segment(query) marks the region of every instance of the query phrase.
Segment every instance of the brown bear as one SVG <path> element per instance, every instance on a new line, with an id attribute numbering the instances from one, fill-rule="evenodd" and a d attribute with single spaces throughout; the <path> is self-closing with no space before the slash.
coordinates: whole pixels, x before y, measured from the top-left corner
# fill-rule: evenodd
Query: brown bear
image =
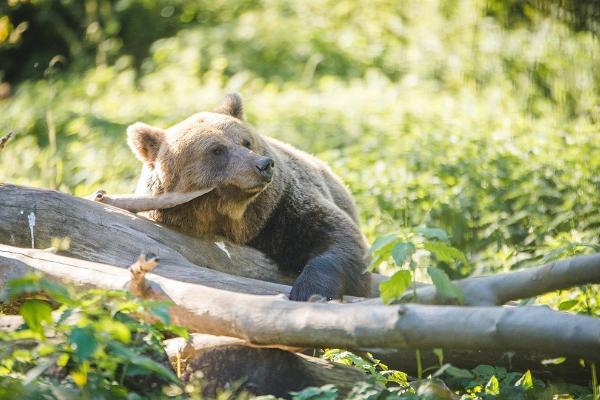
<path id="1" fill-rule="evenodd" d="M 136 192 L 158 194 L 169 192 L 187 192 L 215 186 L 213 191 L 192 201 L 173 208 L 154 211 L 149 214 L 150 218 L 197 237 L 223 237 L 235 243 L 248 245 L 270 256 L 284 272 L 298 274 L 289 297 L 293 300 L 305 301 L 312 295 L 320 295 L 330 299 L 338 299 L 343 295 L 368 296 L 370 288 L 369 274 L 365 273 L 365 241 L 358 227 L 357 214 L 352 196 L 325 163 L 280 141 L 257 134 L 244 120 L 242 102 L 238 94 L 228 94 L 220 106 L 212 112 L 200 112 L 165 130 L 138 122 L 128 128 L 128 144 L 144 165 Z"/>

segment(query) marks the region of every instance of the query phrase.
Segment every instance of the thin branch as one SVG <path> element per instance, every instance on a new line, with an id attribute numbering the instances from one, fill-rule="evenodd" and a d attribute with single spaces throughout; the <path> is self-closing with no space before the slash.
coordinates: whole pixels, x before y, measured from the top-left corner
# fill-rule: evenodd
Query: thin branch
<path id="1" fill-rule="evenodd" d="M 133 194 L 108 196 L 104 190 L 98 190 L 95 194 L 91 196 L 91 199 L 97 202 L 114 206 L 134 213 L 154 210 L 171 208 L 188 202 L 194 199 L 210 192 L 214 189 L 213 187 L 191 192 L 180 193 L 176 192 L 166 193 L 157 196 L 147 195 L 139 195 Z"/>
<path id="2" fill-rule="evenodd" d="M 600 283 L 600 253 L 596 253 L 553 262 L 545 265 L 510 272 L 487 276 L 467 278 L 455 282 L 463 292 L 465 305 L 501 305 L 513 300 L 532 297 L 558 290 L 562 290 L 581 285 Z M 441 297 L 432 285 L 417 288 L 417 299 L 420 304 L 442 304 L 448 300 Z M 406 293 L 403 297 L 403 301 L 412 301 L 413 291 Z"/>

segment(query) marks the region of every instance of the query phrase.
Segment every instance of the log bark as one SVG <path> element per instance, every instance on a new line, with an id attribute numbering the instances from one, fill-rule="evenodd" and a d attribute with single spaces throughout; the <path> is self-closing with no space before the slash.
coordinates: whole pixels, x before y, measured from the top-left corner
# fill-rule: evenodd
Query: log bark
<path id="1" fill-rule="evenodd" d="M 143 251 L 154 252 L 161 260 L 161 266 L 155 273 L 178 280 L 248 293 L 265 294 L 289 293 L 289 287 L 280 284 L 291 284 L 295 277 L 282 274 L 276 265 L 260 252 L 248 247 L 234 245 L 223 240 L 203 241 L 185 235 L 121 209 L 89 200 L 75 197 L 55 191 L 0 184 L 0 243 L 23 247 L 49 248 L 54 237 L 70 237 L 70 247 L 63 254 L 89 261 L 103 263 L 125 268 L 130 266 Z M 241 275 L 254 280 L 238 280 L 232 275 Z"/>
<path id="2" fill-rule="evenodd" d="M 182 370 L 182 380 L 189 381 L 195 372 L 200 371 L 203 375 L 203 395 L 214 397 L 217 390 L 237 382 L 243 382 L 240 388 L 256 395 L 265 395 L 269 394 L 290 399 L 289 391 L 298 391 L 310 386 L 318 387 L 327 384 L 334 384 L 341 396 L 346 396 L 357 383 L 368 380 L 365 373 L 353 367 L 328 362 L 321 359 L 280 349 L 251 346 L 240 339 L 202 334 L 192 334 L 187 341 L 181 338 L 165 340 L 165 348 L 173 365 L 185 364 Z"/>
<path id="3" fill-rule="evenodd" d="M 69 237 L 71 245 L 63 254 L 89 261 L 109 264 L 125 268 L 135 261 L 142 251 L 151 251 L 161 258 L 161 268 L 156 273 L 182 281 L 253 294 L 289 294 L 289 286 L 295 280 L 295 276 L 283 273 L 274 262 L 260 252 L 249 247 L 236 245 L 220 239 L 212 241 L 198 239 L 182 234 L 162 225 L 113 206 L 75 197 L 56 191 L 4 184 L 0 184 L 0 243 L 23 247 L 49 248 L 54 237 Z M 372 296 L 378 296 L 378 282 L 386 278 L 374 274 Z M 238 280 L 229 274 L 254 279 L 254 281 Z"/>
<path id="4" fill-rule="evenodd" d="M 172 307 L 171 313 L 177 323 L 197 332 L 236 337 L 253 344 L 264 345 L 276 344 L 298 347 L 386 348 L 439 348 L 514 351 L 529 351 L 553 354 L 558 348 L 565 355 L 600 361 L 600 319 L 554 311 L 542 306 L 518 307 L 468 307 L 419 305 L 411 304 L 387 306 L 358 304 L 302 303 L 289 301 L 283 296 L 260 296 L 229 292 L 202 285 L 178 281 L 154 274 L 147 274 L 146 279 L 156 296 L 172 300 L 176 305 Z M 122 288 L 130 279 L 129 272 L 121 268 L 44 253 L 44 257 L 7 246 L 0 246 L 0 284 L 6 271 L 13 275 L 35 269 L 59 279 L 64 279 L 80 284 L 114 289 Z"/>

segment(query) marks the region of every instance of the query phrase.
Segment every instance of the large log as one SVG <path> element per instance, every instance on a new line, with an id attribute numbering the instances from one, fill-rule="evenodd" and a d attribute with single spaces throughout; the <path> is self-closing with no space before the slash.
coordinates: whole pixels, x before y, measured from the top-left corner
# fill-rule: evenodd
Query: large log
<path id="1" fill-rule="evenodd" d="M 151 251 L 160 257 L 161 267 L 156 273 L 181 281 L 249 293 L 260 294 L 288 293 L 289 288 L 280 284 L 291 284 L 295 277 L 282 274 L 274 263 L 261 253 L 249 247 L 239 246 L 221 240 L 203 241 L 185 235 L 121 209 L 89 200 L 75 197 L 56 191 L 0 184 L 0 243 L 24 247 L 49 248 L 54 237 L 70 237 L 70 246 L 63 254 L 85 260 L 113 265 L 125 268 L 132 264 L 142 251 Z M 240 275 L 254 279 L 237 281 L 233 275 Z"/>
<path id="2" fill-rule="evenodd" d="M 253 294 L 288 294 L 295 276 L 284 273 L 265 255 L 252 248 L 233 244 L 221 239 L 211 241 L 201 240 L 182 234 L 162 225 L 113 206 L 51 190 L 39 189 L 0 183 L 0 243 L 23 247 L 49 248 L 54 237 L 69 237 L 71 245 L 63 254 L 86 260 L 127 268 L 143 251 L 150 251 L 160 256 L 161 268 L 157 273 L 177 280 Z M 372 295 L 378 295 L 378 282 L 385 278 L 374 274 Z M 246 277 L 255 280 L 238 280 L 231 275 Z"/>
<path id="3" fill-rule="evenodd" d="M 276 348 L 265 348 L 252 346 L 240 339 L 202 334 L 192 334 L 188 341 L 181 338 L 170 339 L 164 342 L 166 351 L 173 365 L 185 364 L 182 373 L 182 379 L 187 382 L 197 370 L 203 373 L 202 391 L 205 396 L 214 397 L 217 390 L 237 382 L 243 382 L 241 388 L 255 395 L 272 395 L 284 398 L 290 398 L 289 392 L 303 389 L 310 386 L 319 387 L 326 384 L 334 384 L 341 396 L 347 395 L 355 384 L 367 380 L 366 374 L 355 368 L 335 363 L 331 363 L 321 359 Z"/>
<path id="4" fill-rule="evenodd" d="M 253 344 L 266 345 L 276 344 L 298 347 L 384 348 L 398 349 L 409 348 L 440 348 L 476 350 L 527 351 L 554 354 L 558 348 L 565 355 L 600 361 L 600 319 L 553 311 L 545 307 L 468 307 L 419 305 L 411 304 L 386 306 L 382 305 L 316 303 L 302 303 L 289 301 L 283 296 L 260 296 L 231 292 L 202 285 L 178 281 L 149 273 L 146 278 L 156 296 L 174 301 L 171 313 L 177 323 L 197 332 L 236 337 Z M 24 273 L 32 269 L 41 271 L 57 279 L 64 279 L 83 285 L 91 285 L 113 289 L 123 288 L 130 279 L 129 271 L 117 267 L 43 253 L 43 258 L 26 250 L 0 245 L 0 277 L 7 271 L 11 274 Z"/>

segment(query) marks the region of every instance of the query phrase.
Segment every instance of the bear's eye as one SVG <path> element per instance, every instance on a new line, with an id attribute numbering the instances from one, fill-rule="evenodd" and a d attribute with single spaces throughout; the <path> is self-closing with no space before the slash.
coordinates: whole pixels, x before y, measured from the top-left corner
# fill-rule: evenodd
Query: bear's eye
<path id="1" fill-rule="evenodd" d="M 249 140 L 245 139 L 244 139 L 242 143 L 243 146 L 249 149 L 251 148 L 251 144 Z"/>
<path id="2" fill-rule="evenodd" d="M 225 150 L 226 149 L 222 146 L 215 146 L 211 151 L 212 154 L 216 156 L 218 156 L 224 154 Z"/>

